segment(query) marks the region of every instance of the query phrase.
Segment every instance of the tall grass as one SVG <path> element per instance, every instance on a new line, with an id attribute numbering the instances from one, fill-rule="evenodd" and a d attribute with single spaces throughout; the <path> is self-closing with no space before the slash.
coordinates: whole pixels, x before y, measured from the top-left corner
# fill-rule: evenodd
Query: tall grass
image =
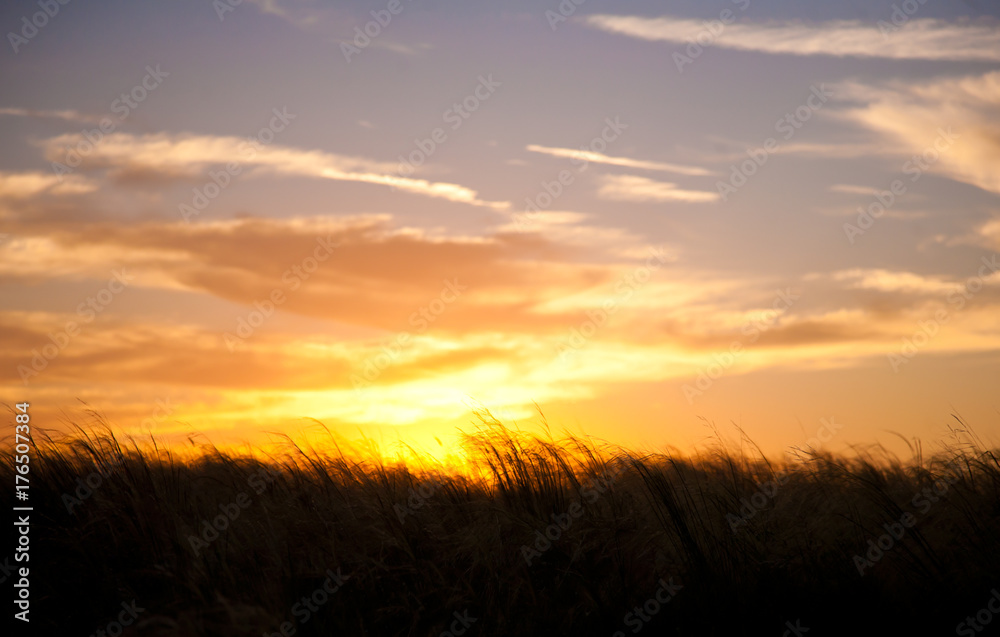
<path id="1" fill-rule="evenodd" d="M 291 442 L 269 458 L 242 456 L 204 445 L 196 458 L 181 459 L 169 449 L 124 442 L 107 428 L 56 440 L 36 434 L 31 472 L 33 629 L 49 634 L 91 634 L 112 621 L 124 600 L 146 608 L 130 631 L 152 635 L 271 635 L 288 621 L 298 635 L 440 635 L 463 612 L 476 619 L 466 635 L 633 635 L 625 616 L 654 597 L 660 579 L 682 585 L 678 595 L 640 625 L 643 634 L 691 635 L 784 634 L 790 621 L 810 628 L 810 634 L 944 634 L 981 608 L 1000 579 L 1000 465 L 996 453 L 965 437 L 931 458 L 917 448 L 906 462 L 875 448 L 843 457 L 807 449 L 797 461 L 775 461 L 719 445 L 698 455 L 630 452 L 583 438 L 532 435 L 505 427 L 486 412 L 481 427 L 465 439 L 471 470 L 460 474 L 425 465 L 396 465 L 354 452 L 332 436 L 328 445 L 303 448 Z M 860 575 L 856 557 L 907 512 L 917 521 Z M 197 549 L 189 539 L 242 493 L 251 501 L 215 540 Z M 292 607 L 339 569 L 348 579 L 305 623 Z M 96 471 L 102 480 L 89 496 L 76 502 L 80 482 Z M 1 467 L 6 485 L 15 482 L 9 454 Z M 937 501 L 913 500 L 937 484 Z"/>

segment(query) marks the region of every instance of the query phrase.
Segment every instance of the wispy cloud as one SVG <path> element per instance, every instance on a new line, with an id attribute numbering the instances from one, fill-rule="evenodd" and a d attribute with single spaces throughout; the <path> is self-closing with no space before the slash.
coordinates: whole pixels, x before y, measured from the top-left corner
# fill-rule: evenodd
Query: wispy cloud
<path id="1" fill-rule="evenodd" d="M 920 294 L 944 294 L 961 289 L 965 281 L 957 281 L 938 276 L 927 276 L 905 271 L 893 271 L 882 269 L 867 269 L 857 268 L 833 272 L 830 277 L 835 281 L 845 283 L 851 288 L 873 290 L 884 292 L 900 292 Z M 984 278 L 983 281 L 988 284 L 1000 281 L 1000 276 L 994 274 Z"/>
<path id="2" fill-rule="evenodd" d="M 873 22 L 843 20 L 812 24 L 795 21 L 729 24 L 713 42 L 713 46 L 775 54 L 848 56 L 899 59 L 1000 61 L 1000 28 L 993 22 L 956 24 L 934 19 L 912 19 L 905 27 L 888 38 L 884 37 Z M 582 18 L 583 23 L 595 28 L 640 39 L 686 44 L 706 29 L 702 21 L 667 16 L 656 18 L 600 14 Z"/>
<path id="3" fill-rule="evenodd" d="M 987 246 L 995 249 L 1000 250 L 1000 218 L 996 218 L 988 221 L 980 226 L 976 232 L 983 239 L 982 243 Z"/>
<path id="4" fill-rule="evenodd" d="M 56 174 L 36 172 L 0 172 L 0 199 L 23 199 L 36 196 L 45 193 L 60 195 L 72 195 L 90 192 L 97 190 L 97 184 L 81 176 L 71 175 L 60 179 Z"/>
<path id="5" fill-rule="evenodd" d="M 106 167 L 119 172 L 149 173 L 154 172 L 176 175 L 196 175 L 211 166 L 234 162 L 253 167 L 258 171 L 384 185 L 417 194 L 502 210 L 509 206 L 509 202 L 483 201 L 475 190 L 457 184 L 400 177 L 393 174 L 395 167 L 390 163 L 320 151 L 273 145 L 255 146 L 238 137 L 162 133 L 139 136 L 116 132 L 102 140 L 85 159 L 85 167 Z M 65 155 L 65 149 L 74 147 L 85 139 L 81 134 L 68 134 L 44 140 L 42 145 L 49 160 L 60 161 Z"/>
<path id="6" fill-rule="evenodd" d="M 892 154 L 898 150 L 894 147 L 890 148 L 884 144 L 874 143 L 845 143 L 841 142 L 827 143 L 792 143 L 779 148 L 777 152 L 788 155 L 843 159 L 866 157 L 877 155 Z M 734 158 L 742 156 L 734 155 Z"/>
<path id="7" fill-rule="evenodd" d="M 652 161 L 610 156 L 601 153 L 590 151 L 557 147 L 551 147 L 536 145 L 527 145 L 526 150 L 533 152 L 540 153 L 562 158 L 576 159 L 582 162 L 590 162 L 618 166 L 666 172 L 690 176 L 708 176 L 715 173 L 704 168 Z"/>
<path id="8" fill-rule="evenodd" d="M 1000 111 L 1000 71 L 982 75 L 908 83 L 897 82 L 881 85 L 846 83 L 840 88 L 850 100 L 865 103 L 842 113 L 845 118 L 880 134 L 908 157 L 918 152 L 923 158 L 921 162 L 912 162 L 918 167 L 934 171 L 994 193 L 1000 193 L 1000 121 L 996 116 Z M 942 130 L 955 137 L 953 143 L 934 145 Z"/>
<path id="9" fill-rule="evenodd" d="M 251 4 L 255 5 L 262 14 L 278 17 L 303 32 L 331 36 L 335 42 L 354 45 L 354 35 L 344 36 L 352 31 L 344 26 L 350 22 L 346 17 L 345 7 L 334 4 L 325 7 L 322 3 L 308 2 L 284 2 L 280 3 L 276 0 L 247 0 Z M 408 56 L 419 55 L 422 51 L 433 48 L 430 44 L 424 43 L 410 45 L 388 39 L 380 34 L 381 37 L 370 38 L 369 44 L 365 45 Z M 357 27 L 363 27 L 368 22 L 373 20 L 373 16 L 366 11 L 355 16 Z"/>
<path id="10" fill-rule="evenodd" d="M 699 203 L 719 200 L 719 194 L 715 192 L 684 190 L 679 188 L 673 183 L 656 181 L 639 176 L 629 175 L 609 175 L 602 178 L 602 184 L 597 193 L 600 198 L 612 200 L 638 202 L 656 202 L 675 201 Z"/>
<path id="11" fill-rule="evenodd" d="M 829 187 L 829 191 L 846 194 L 869 196 L 878 191 L 877 188 L 866 186 L 862 186 L 846 184 L 836 184 Z"/>
<path id="12" fill-rule="evenodd" d="M 900 148 L 895 144 L 889 145 L 883 140 L 872 140 L 870 135 L 866 135 L 867 141 L 797 142 L 793 141 L 779 146 L 774 152 L 776 154 L 829 159 L 846 159 L 879 156 L 894 156 L 899 154 Z M 686 153 L 708 163 L 730 163 L 747 159 L 746 150 L 750 145 L 759 144 L 759 140 L 737 139 L 711 134 L 705 136 L 705 140 L 711 144 L 713 150 L 707 150 L 703 147 L 686 149 Z M 825 111 L 832 119 L 843 120 L 842 114 L 832 111 Z"/>
<path id="13" fill-rule="evenodd" d="M 257 5 L 262 13 L 271 14 L 282 17 L 287 17 L 288 12 L 278 4 L 277 0 L 249 0 L 250 3 Z"/>
<path id="14" fill-rule="evenodd" d="M 44 110 L 14 107 L 8 107 L 4 108 L 0 108 L 0 116 L 7 116 L 24 117 L 41 119 L 45 118 L 56 119 L 60 119 L 68 121 L 90 123 L 97 122 L 100 118 L 93 116 L 83 114 L 75 110 L 68 109 L 62 110 Z"/>

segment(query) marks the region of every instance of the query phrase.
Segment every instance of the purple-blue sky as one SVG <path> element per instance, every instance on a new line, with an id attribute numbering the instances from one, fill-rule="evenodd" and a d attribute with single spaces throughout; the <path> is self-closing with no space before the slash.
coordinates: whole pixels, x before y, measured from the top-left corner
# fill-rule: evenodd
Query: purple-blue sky
<path id="1" fill-rule="evenodd" d="M 164 435 L 201 431 L 218 441 L 261 440 L 264 431 L 301 429 L 310 417 L 343 431 L 426 441 L 449 436 L 477 404 L 518 423 L 532 420 L 537 402 L 551 423 L 628 444 L 695 445 L 709 433 L 704 421 L 735 422 L 769 451 L 805 442 L 833 418 L 840 425 L 831 446 L 897 441 L 887 431 L 939 441 L 956 412 L 994 443 L 1000 430 L 1000 265 L 1000 10 L 984 3 L 880 2 L 818 6 L 756 0 L 698 3 L 511 3 L 242 1 L 143 3 L 8 2 L 0 12 L 7 47 L 0 59 L 0 350 L 7 402 L 27 400 L 52 423 L 79 416 L 79 398 L 129 431 Z"/>

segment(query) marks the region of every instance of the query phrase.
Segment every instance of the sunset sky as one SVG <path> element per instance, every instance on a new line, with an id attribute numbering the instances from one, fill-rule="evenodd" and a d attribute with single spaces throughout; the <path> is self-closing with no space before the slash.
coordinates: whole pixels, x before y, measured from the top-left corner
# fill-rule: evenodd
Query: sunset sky
<path id="1" fill-rule="evenodd" d="M 195 431 L 219 443 L 270 441 L 273 432 L 316 431 L 315 419 L 352 438 L 362 431 L 387 443 L 401 435 L 423 445 L 472 425 L 470 409 L 483 405 L 508 422 L 536 422 L 538 404 L 551 425 L 629 445 L 689 449 L 734 422 L 770 453 L 806 442 L 833 418 L 832 449 L 878 441 L 900 450 L 895 432 L 937 445 L 956 412 L 994 444 L 1000 437 L 1000 8 L 987 2 L 827 3 L 751 0 L 704 2 L 486 2 L 264 0 L 151 3 L 53 1 L 47 16 L 36 2 L 6 2 L 0 12 L 5 41 L 0 63 L 0 365 L 4 403 L 31 401 L 36 426 L 64 427 L 92 407 L 124 431 L 180 439 Z"/>

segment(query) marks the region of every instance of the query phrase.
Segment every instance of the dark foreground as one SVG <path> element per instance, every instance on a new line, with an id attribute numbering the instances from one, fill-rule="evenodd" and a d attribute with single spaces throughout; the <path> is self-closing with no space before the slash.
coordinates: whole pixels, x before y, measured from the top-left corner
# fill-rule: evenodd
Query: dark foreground
<path id="1" fill-rule="evenodd" d="M 972 635 L 1000 633 L 1000 584 L 1000 466 L 996 454 L 972 444 L 959 444 L 945 456 L 899 461 L 868 455 L 845 458 L 812 452 L 784 466 L 720 450 L 693 460 L 667 455 L 634 455 L 574 439 L 553 442 L 524 437 L 493 422 L 469 440 L 489 481 L 421 473 L 326 452 L 293 450 L 267 464 L 209 451 L 196 463 L 182 463 L 165 452 L 138 454 L 107 435 L 57 443 L 38 441 L 31 466 L 31 622 L 29 635 L 316 635 L 809 635 Z M 14 485 L 12 462 L 4 461 L 4 485 Z"/>

